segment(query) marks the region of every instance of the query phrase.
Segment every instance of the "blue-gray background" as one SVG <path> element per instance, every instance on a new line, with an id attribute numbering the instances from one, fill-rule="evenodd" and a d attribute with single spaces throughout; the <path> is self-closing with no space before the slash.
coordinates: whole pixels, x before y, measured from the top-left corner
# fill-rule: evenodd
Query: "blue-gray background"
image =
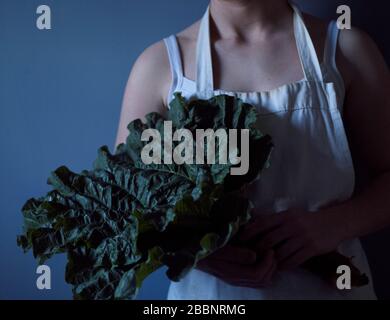
<path id="1" fill-rule="evenodd" d="M 173 33 L 177 32 L 201 17 L 207 5 L 208 0 L 58 0 L 0 0 L 0 202 L 0 299 L 71 299 L 71 290 L 64 280 L 65 256 L 58 256 L 46 263 L 52 268 L 52 289 L 40 291 L 36 287 L 36 265 L 31 253 L 25 254 L 16 246 L 16 236 L 21 230 L 22 220 L 20 210 L 24 202 L 30 197 L 43 195 L 48 189 L 46 179 L 50 171 L 64 164 L 77 171 L 90 167 L 99 146 L 106 144 L 112 149 L 115 138 L 123 92 L 130 69 L 137 56 L 149 45 Z M 389 48 L 387 38 L 389 12 L 385 7 L 387 1 L 308 1 L 296 1 L 302 5 L 302 9 L 322 17 L 335 17 L 337 4 L 350 4 L 352 11 L 352 23 L 363 28 L 372 35 L 389 62 Z M 374 274 L 378 295 L 383 298 L 390 298 L 390 259 L 384 245 L 389 242 L 388 232 L 383 232 L 364 240 Z M 139 296 L 143 299 L 165 299 L 168 283 L 162 269 L 147 280 Z M 39 31 L 35 25 L 37 16 L 36 9 L 41 4 L 50 5 L 52 12 L 52 31 Z"/>

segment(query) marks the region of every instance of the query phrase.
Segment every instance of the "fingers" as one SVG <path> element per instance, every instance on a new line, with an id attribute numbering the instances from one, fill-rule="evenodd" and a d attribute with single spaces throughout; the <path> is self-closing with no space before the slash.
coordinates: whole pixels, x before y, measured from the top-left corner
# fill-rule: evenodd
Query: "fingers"
<path id="1" fill-rule="evenodd" d="M 212 259 L 222 260 L 233 263 L 244 264 L 252 264 L 256 262 L 257 256 L 255 251 L 247 248 L 227 244 L 227 245 L 218 250 L 208 257 Z"/>
<path id="2" fill-rule="evenodd" d="M 255 268 L 255 279 L 260 281 L 264 279 L 267 274 L 273 267 L 275 262 L 276 262 L 275 255 L 273 250 L 268 250 L 264 255 L 260 261 L 256 263 Z"/>
<path id="3" fill-rule="evenodd" d="M 276 258 L 279 263 L 280 263 L 285 260 L 293 254 L 305 246 L 296 238 L 292 238 L 280 245 L 275 251 Z"/>
<path id="4" fill-rule="evenodd" d="M 239 279 L 233 283 L 234 285 L 252 288 L 260 288 L 268 286 L 271 284 L 271 280 L 274 274 L 277 269 L 277 262 L 274 257 L 274 253 L 270 251 L 267 254 L 254 268 L 254 275 L 250 279 L 242 278 Z"/>
<path id="5" fill-rule="evenodd" d="M 264 252 L 273 248 L 279 245 L 293 236 L 293 230 L 292 230 L 286 225 L 282 225 L 270 231 L 264 235 L 256 242 L 255 247 L 259 252 Z"/>
<path id="6" fill-rule="evenodd" d="M 312 255 L 309 249 L 304 247 L 297 250 L 293 253 L 282 260 L 279 261 L 279 266 L 280 270 L 286 270 L 295 268 L 300 266 L 309 259 L 310 259 Z"/>
<path id="7" fill-rule="evenodd" d="M 257 264 L 255 267 L 256 269 L 256 274 L 255 279 L 246 283 L 246 286 L 256 288 L 268 286 L 271 284 L 271 280 L 277 268 L 277 262 L 275 258 L 274 250 L 269 250 Z"/>
<path id="8" fill-rule="evenodd" d="M 241 241 L 247 241 L 252 238 L 259 234 L 274 228 L 281 224 L 283 220 L 281 219 L 280 214 L 266 214 L 268 215 L 263 215 L 255 218 L 253 222 L 249 223 L 242 228 L 237 238 Z"/>
<path id="9" fill-rule="evenodd" d="M 268 286 L 271 285 L 272 281 L 272 276 L 273 278 L 274 274 L 278 268 L 278 264 L 276 259 L 274 259 L 272 266 L 268 272 L 265 276 L 263 280 L 264 282 L 264 286 Z"/>

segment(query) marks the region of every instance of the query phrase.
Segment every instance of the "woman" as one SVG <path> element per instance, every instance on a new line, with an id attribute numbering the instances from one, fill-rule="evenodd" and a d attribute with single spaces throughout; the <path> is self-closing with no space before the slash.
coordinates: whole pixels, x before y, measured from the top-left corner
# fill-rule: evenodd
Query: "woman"
<path id="1" fill-rule="evenodd" d="M 167 299 L 376 299 L 370 278 L 370 285 L 350 290 L 338 290 L 326 285 L 318 278 L 298 266 L 310 258 L 337 249 L 345 255 L 355 257 L 353 262 L 370 277 L 368 263 L 357 237 L 373 232 L 390 224 L 390 148 L 384 147 L 390 145 L 390 105 L 384 88 L 389 88 L 388 69 L 376 46 L 366 34 L 356 29 L 339 31 L 333 21 L 329 24 L 308 15 L 302 15 L 298 9 L 284 0 L 211 0 L 209 8 L 201 20 L 183 31 L 151 46 L 137 60 L 130 75 L 125 94 L 116 144 L 122 143 L 127 135 L 126 124 L 152 111 L 163 112 L 168 108 L 173 92 L 181 91 L 185 97 L 207 98 L 219 93 L 234 95 L 257 106 L 260 114 L 260 129 L 272 136 L 275 145 L 270 167 L 250 190 L 250 196 L 256 205 L 253 221 L 241 231 L 240 238 L 251 243 L 251 248 L 229 245 L 205 259 L 181 281 L 170 285 Z M 364 164 L 370 173 L 371 181 L 358 194 L 353 194 L 355 182 L 350 146 L 353 153 L 353 160 Z"/>

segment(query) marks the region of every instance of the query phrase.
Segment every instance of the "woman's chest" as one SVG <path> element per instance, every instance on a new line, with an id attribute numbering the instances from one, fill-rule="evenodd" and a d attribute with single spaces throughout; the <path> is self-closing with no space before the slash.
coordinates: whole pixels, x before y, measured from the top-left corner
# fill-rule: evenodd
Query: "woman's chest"
<path id="1" fill-rule="evenodd" d="M 235 41 L 215 41 L 212 46 L 212 67 L 214 84 L 214 88 L 229 91 L 251 92 L 268 91 L 289 83 L 295 82 L 305 78 L 302 69 L 294 38 L 277 41 L 259 41 L 252 43 L 242 43 Z M 195 43 L 183 43 L 181 48 L 184 77 L 191 80 L 196 80 L 196 48 Z"/>

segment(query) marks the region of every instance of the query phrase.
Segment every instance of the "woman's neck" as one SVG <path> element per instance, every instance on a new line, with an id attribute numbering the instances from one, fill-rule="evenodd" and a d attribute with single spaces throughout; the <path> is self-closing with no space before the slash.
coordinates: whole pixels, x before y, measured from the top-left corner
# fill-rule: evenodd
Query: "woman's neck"
<path id="1" fill-rule="evenodd" d="M 292 16 L 291 12 L 291 8 L 287 0 L 210 0 L 210 12 L 212 23 L 214 24 L 218 38 L 233 39 L 258 39 L 289 24 Z"/>

